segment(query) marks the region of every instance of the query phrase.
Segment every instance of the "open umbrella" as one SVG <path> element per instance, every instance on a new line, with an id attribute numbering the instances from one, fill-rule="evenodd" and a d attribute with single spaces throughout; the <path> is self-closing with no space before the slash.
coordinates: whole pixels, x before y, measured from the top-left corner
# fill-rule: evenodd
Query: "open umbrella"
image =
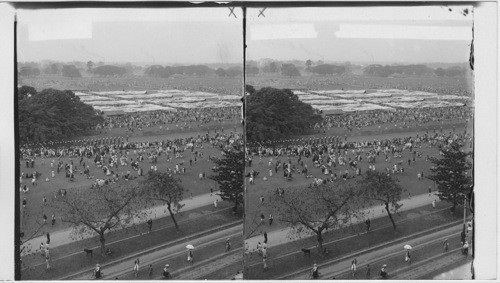
<path id="1" fill-rule="evenodd" d="M 411 246 L 407 244 L 407 245 L 404 246 L 404 249 L 409 250 L 413 249 L 412 248 Z"/>
<path id="2" fill-rule="evenodd" d="M 189 244 L 185 247 L 188 249 L 194 249 L 194 246 L 190 244 Z"/>

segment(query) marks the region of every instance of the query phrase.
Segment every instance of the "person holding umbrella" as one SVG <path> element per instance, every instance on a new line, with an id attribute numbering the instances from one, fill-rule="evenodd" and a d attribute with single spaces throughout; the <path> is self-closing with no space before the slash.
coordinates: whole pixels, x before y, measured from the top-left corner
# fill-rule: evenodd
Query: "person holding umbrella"
<path id="1" fill-rule="evenodd" d="M 407 245 L 404 246 L 404 248 L 406 251 L 405 258 L 405 262 L 411 263 L 411 260 L 410 251 L 412 248 L 411 246 L 407 244 Z"/>
<path id="2" fill-rule="evenodd" d="M 193 264 L 194 260 L 193 255 L 194 246 L 190 244 L 185 247 L 188 249 L 188 256 L 187 261 L 192 264 Z"/>

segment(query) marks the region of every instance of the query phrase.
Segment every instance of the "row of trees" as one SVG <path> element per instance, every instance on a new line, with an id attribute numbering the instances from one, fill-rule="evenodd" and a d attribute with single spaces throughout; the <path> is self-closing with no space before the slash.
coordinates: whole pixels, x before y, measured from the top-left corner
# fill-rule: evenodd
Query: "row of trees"
<path id="1" fill-rule="evenodd" d="M 387 77 L 393 75 L 407 75 L 428 76 L 435 75 L 441 77 L 447 76 L 448 77 L 464 77 L 467 71 L 465 67 L 455 66 L 449 67 L 444 69 L 440 67 L 436 69 L 431 68 L 425 65 L 420 64 L 418 65 L 387 65 L 373 64 L 375 65 L 370 65 L 364 68 L 362 72 L 366 75 L 369 75 L 383 77 Z"/>
<path id="2" fill-rule="evenodd" d="M 34 143 L 73 137 L 79 135 L 85 134 L 92 130 L 98 123 L 102 123 L 103 119 L 101 115 L 91 106 L 84 103 L 71 91 L 64 91 L 53 89 L 45 89 L 38 93 L 35 88 L 27 86 L 22 86 L 17 90 L 18 102 L 19 100 L 18 109 L 19 135 L 21 143 Z"/>
<path id="3" fill-rule="evenodd" d="M 352 227 L 353 222 L 368 219 L 367 208 L 379 205 L 383 206 L 396 232 L 397 226 L 392 216 L 403 206 L 400 202 L 404 189 L 397 179 L 386 173 L 368 170 L 360 181 L 345 181 L 340 183 L 330 184 L 312 185 L 306 188 L 294 187 L 288 188 L 285 194 L 270 194 L 268 203 L 278 220 L 287 224 L 297 236 L 312 233 L 316 235 L 319 251 L 323 252 L 323 234 L 329 230 L 347 228 Z M 471 164 L 468 160 L 469 153 L 464 152 L 459 144 L 454 141 L 443 153 L 442 158 L 431 158 L 433 165 L 429 179 L 435 181 L 438 187 L 438 195 L 440 199 L 450 203 L 452 213 L 456 211 L 456 206 L 462 203 L 471 190 L 472 178 L 467 172 L 471 169 Z"/>
<path id="4" fill-rule="evenodd" d="M 107 65 L 102 62 L 95 63 L 92 61 L 88 61 L 85 65 L 82 61 L 77 64 L 47 63 L 43 64 L 33 63 L 20 63 L 18 75 L 22 77 L 34 77 L 42 74 L 51 75 L 59 75 L 65 77 L 69 77 L 73 78 L 78 77 L 82 77 L 82 73 L 87 73 L 88 75 L 105 77 L 110 76 L 121 76 L 132 73 L 136 70 L 141 69 L 141 67 L 132 65 L 131 63 L 127 63 L 124 65 L 119 66 L 113 65 Z"/>
<path id="5" fill-rule="evenodd" d="M 199 65 L 177 66 L 169 66 L 154 65 L 147 67 L 144 71 L 144 75 L 148 76 L 166 78 L 170 77 L 174 75 L 192 75 L 199 76 L 216 75 L 220 77 L 232 77 L 241 76 L 243 72 L 241 67 L 236 66 L 227 68 L 226 69 L 222 68 L 213 69 L 205 65 Z"/>
<path id="6" fill-rule="evenodd" d="M 69 191 L 66 196 L 57 198 L 51 204 L 54 209 L 61 212 L 63 222 L 70 223 L 78 236 L 97 235 L 101 244 L 101 253 L 105 256 L 106 246 L 106 233 L 113 230 L 129 227 L 136 227 L 135 225 L 149 218 L 148 209 L 159 203 L 165 204 L 177 230 L 179 226 L 175 216 L 183 207 L 183 196 L 189 191 L 181 185 L 181 180 L 166 172 L 150 171 L 145 179 L 141 183 L 123 182 L 111 184 L 91 189 L 82 189 Z M 214 173 L 210 178 L 218 182 L 220 189 L 220 198 L 234 203 L 234 212 L 243 202 L 243 184 L 244 154 L 240 149 L 224 150 L 224 158 L 218 158 L 214 159 L 215 166 Z"/>

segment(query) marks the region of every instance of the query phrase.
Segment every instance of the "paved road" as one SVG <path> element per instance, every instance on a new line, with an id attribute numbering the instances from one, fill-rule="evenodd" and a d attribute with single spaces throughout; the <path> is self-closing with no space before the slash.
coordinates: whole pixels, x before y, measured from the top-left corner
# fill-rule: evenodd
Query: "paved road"
<path id="1" fill-rule="evenodd" d="M 424 194 L 404 199 L 398 203 L 403 204 L 399 211 L 403 211 L 412 209 L 431 204 L 432 200 L 436 199 L 436 203 L 440 201 L 438 197 L 434 193 L 429 196 L 429 194 Z M 284 228 L 278 230 L 267 232 L 268 236 L 268 241 L 267 246 L 270 247 L 280 245 L 288 242 L 293 241 L 286 236 L 290 233 L 290 228 Z M 370 219 L 373 219 L 388 216 L 383 206 L 379 205 L 380 206 L 374 206 L 365 210 L 365 212 Z M 255 251 L 258 243 L 263 241 L 263 235 L 259 235 L 245 240 L 245 247 L 247 247 L 249 251 Z M 361 221 L 353 217 L 353 224 L 359 223 Z"/>
<path id="2" fill-rule="evenodd" d="M 209 235 L 204 236 L 188 242 L 171 246 L 140 256 L 140 270 L 137 278 L 133 274 L 134 257 L 129 261 L 124 261 L 103 266 L 104 279 L 113 279 L 118 278 L 122 280 L 138 280 L 153 279 L 157 280 L 162 278 L 161 274 L 164 266 L 168 263 L 170 266 L 170 271 L 173 275 L 173 279 L 201 279 L 217 270 L 223 269 L 228 266 L 234 266 L 235 263 L 242 262 L 243 253 L 242 248 L 242 226 L 238 225 Z M 70 279 L 83 280 L 90 279 L 93 271 L 90 270 L 60 279 Z M 191 264 L 187 262 L 187 244 L 191 244 L 195 247 L 194 256 L 195 262 Z M 232 247 L 230 251 L 225 251 L 225 242 L 229 237 Z M 150 278 L 148 268 L 151 263 L 153 266 L 153 274 Z M 236 273 L 237 269 L 231 273 Z"/>
<path id="3" fill-rule="evenodd" d="M 461 254 L 460 245 L 460 233 L 463 225 L 457 225 L 455 226 L 422 236 L 403 243 L 396 241 L 394 245 L 383 248 L 357 256 L 357 270 L 354 277 L 351 270 L 351 262 L 353 258 L 346 256 L 339 260 L 334 260 L 320 265 L 321 279 L 379 279 L 379 271 L 383 264 L 387 264 L 388 272 L 391 280 L 418 279 L 432 272 L 443 268 L 459 260 L 466 260 L 465 256 Z M 289 279 L 310 279 L 310 270 L 303 270 L 296 272 L 292 272 L 288 275 L 283 277 Z M 410 244 L 413 248 L 411 252 L 412 263 L 410 264 L 404 261 L 405 255 L 405 251 L 402 247 L 406 244 Z M 449 245 L 449 251 L 445 253 L 443 250 L 443 243 L 444 239 L 448 239 Z M 367 265 L 369 263 L 371 272 L 369 276 L 366 275 Z"/>
<path id="4" fill-rule="evenodd" d="M 182 201 L 181 204 L 185 204 L 181 211 L 184 212 L 189 211 L 198 208 L 212 204 L 216 199 L 220 202 L 221 201 L 220 197 L 215 194 L 219 192 L 214 192 L 213 196 L 209 193 L 188 198 Z M 52 248 L 63 245 L 73 242 L 77 241 L 71 236 L 73 229 L 71 228 L 67 228 L 50 234 L 51 241 L 50 246 Z M 165 206 L 157 206 L 150 209 L 145 210 L 153 219 L 165 217 L 169 217 L 169 213 Z M 38 248 L 39 244 L 46 241 L 46 236 L 41 236 L 32 239 L 23 245 L 27 246 L 31 245 L 33 247 Z M 144 219 L 135 219 L 133 224 L 141 223 L 147 221 Z M 84 236 L 84 238 L 89 238 L 97 236 L 93 234 Z"/>

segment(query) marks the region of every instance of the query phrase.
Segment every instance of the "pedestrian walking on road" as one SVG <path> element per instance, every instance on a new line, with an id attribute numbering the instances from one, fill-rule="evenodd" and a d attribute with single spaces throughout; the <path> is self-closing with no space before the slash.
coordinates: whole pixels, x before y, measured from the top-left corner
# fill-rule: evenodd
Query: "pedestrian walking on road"
<path id="1" fill-rule="evenodd" d="M 366 279 L 370 279 L 371 275 L 371 269 L 369 264 L 367 264 L 366 269 L 366 275 L 365 273 Z"/>
<path id="2" fill-rule="evenodd" d="M 46 234 L 47 242 L 45 243 L 50 244 L 50 234 L 48 231 Z"/>
<path id="3" fill-rule="evenodd" d="M 262 245 L 259 241 L 257 245 L 257 249 L 258 255 L 260 255 L 261 257 L 262 253 Z"/>
<path id="4" fill-rule="evenodd" d="M 264 232 L 263 237 L 264 235 L 264 243 L 266 244 L 268 241 L 267 232 Z"/>
<path id="5" fill-rule="evenodd" d="M 446 239 L 445 239 L 443 244 L 443 248 L 444 248 L 443 252 L 448 252 L 449 248 L 448 240 Z"/>
<path id="6" fill-rule="evenodd" d="M 54 226 L 56 221 L 55 216 L 56 215 L 52 214 L 51 219 L 51 225 Z"/>
<path id="7" fill-rule="evenodd" d="M 231 248 L 230 238 L 227 238 L 226 243 L 226 252 L 230 250 Z"/>
<path id="8" fill-rule="evenodd" d="M 273 217 L 272 214 L 270 214 L 269 219 L 269 225 L 272 225 L 273 221 Z"/>
<path id="9" fill-rule="evenodd" d="M 264 270 L 267 270 L 268 269 L 267 262 L 267 255 L 263 254 L 263 266 Z"/>
<path id="10" fill-rule="evenodd" d="M 352 277 L 355 277 L 357 266 L 357 260 L 356 258 L 352 260 L 351 265 L 351 271 Z"/>
<path id="11" fill-rule="evenodd" d="M 218 202 L 217 198 L 214 202 L 214 208 L 217 209 Z"/>
<path id="12" fill-rule="evenodd" d="M 188 257 L 187 261 L 192 264 L 194 263 L 193 253 L 191 249 L 189 250 L 188 251 Z"/>
<path id="13" fill-rule="evenodd" d="M 431 196 L 431 192 L 432 192 L 431 186 L 428 187 L 429 196 Z"/>
<path id="14" fill-rule="evenodd" d="M 140 260 L 138 259 L 137 258 L 134 262 L 134 266 L 133 268 L 135 277 L 138 277 L 139 271 L 139 266 Z"/>
<path id="15" fill-rule="evenodd" d="M 48 218 L 46 214 L 43 214 L 43 219 L 45 225 Z"/>
<path id="16" fill-rule="evenodd" d="M 388 277 L 387 266 L 388 265 L 384 264 L 381 269 L 380 271 L 380 275 L 382 278 L 383 279 L 387 279 Z"/>
<path id="17" fill-rule="evenodd" d="M 406 250 L 405 261 L 409 263 L 410 265 L 411 261 L 410 250 Z"/>
<path id="18" fill-rule="evenodd" d="M 370 219 L 367 219 L 365 222 L 366 227 L 366 231 L 369 232 L 370 231 L 371 223 Z"/>
<path id="19" fill-rule="evenodd" d="M 46 256 L 46 270 L 49 270 L 51 268 L 50 263 L 50 257 L 48 256 Z"/>
<path id="20" fill-rule="evenodd" d="M 40 252 L 42 256 L 46 256 L 44 255 L 45 251 L 45 249 L 44 244 L 43 241 L 40 245 Z"/>
<path id="21" fill-rule="evenodd" d="M 432 202 L 432 207 L 435 208 L 436 202 L 435 198 Z"/>
<path id="22" fill-rule="evenodd" d="M 320 274 L 319 271 L 317 264 L 316 263 L 313 265 L 312 274 L 312 278 L 314 279 L 318 279 Z"/>
<path id="23" fill-rule="evenodd" d="M 463 253 L 467 259 L 468 255 L 468 250 L 469 246 L 467 241 L 465 241 L 465 244 L 464 244 L 462 249 Z"/>
<path id="24" fill-rule="evenodd" d="M 147 221 L 148 227 L 148 232 L 151 232 L 152 231 L 152 227 L 153 223 L 152 219 L 150 219 Z"/>
<path id="25" fill-rule="evenodd" d="M 149 266 L 149 278 L 151 279 L 153 276 L 153 267 L 151 263 Z"/>

